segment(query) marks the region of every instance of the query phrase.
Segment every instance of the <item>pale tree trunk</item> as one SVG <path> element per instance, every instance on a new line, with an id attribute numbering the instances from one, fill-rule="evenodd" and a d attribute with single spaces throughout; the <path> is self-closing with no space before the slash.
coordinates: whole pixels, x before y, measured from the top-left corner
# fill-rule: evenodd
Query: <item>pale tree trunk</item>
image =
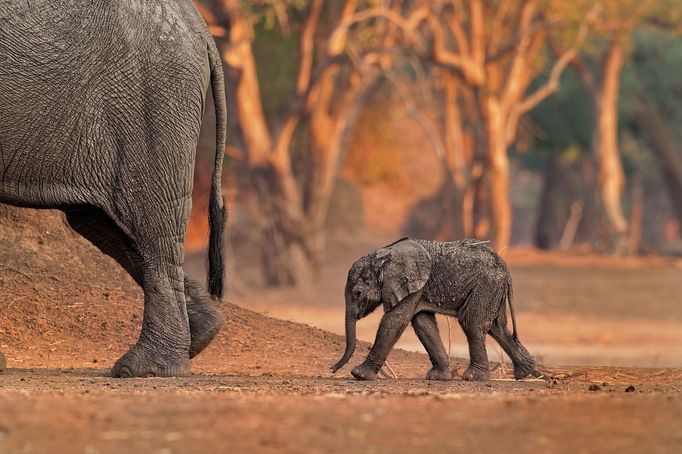
<path id="1" fill-rule="evenodd" d="M 471 150 L 466 141 L 459 101 L 459 85 L 457 77 L 447 71 L 443 77 L 445 97 L 445 142 L 447 153 L 447 163 L 448 171 L 446 177 L 450 179 L 452 184 L 447 186 L 452 188 L 452 212 L 448 214 L 452 221 L 451 234 L 453 238 L 470 237 L 473 233 L 473 219 L 471 203 L 471 197 L 472 191 L 468 190 L 470 180 Z"/>
<path id="2" fill-rule="evenodd" d="M 310 0 L 299 44 L 298 76 L 296 82 L 296 91 L 287 104 L 289 108 L 275 129 L 269 126 L 264 115 L 253 49 L 253 26 L 240 0 L 220 0 L 217 4 L 229 18 L 229 27 L 222 31 L 229 34 L 230 42 L 224 53 L 225 62 L 237 73 L 235 94 L 238 118 L 243 135 L 251 179 L 256 192 L 263 221 L 262 265 L 266 282 L 272 286 L 297 285 L 311 281 L 314 277 L 320 253 L 324 247 L 324 224 L 330 197 L 334 186 L 344 134 L 348 127 L 366 86 L 365 80 L 357 75 L 346 85 L 339 84 L 338 77 L 341 68 L 340 57 L 345 51 L 348 29 L 348 20 L 355 12 L 358 0 L 345 0 L 338 16 L 336 26 L 326 43 L 325 51 L 316 63 L 314 57 L 316 33 L 324 5 L 324 0 Z M 296 129 L 306 112 L 310 113 L 309 124 L 313 138 L 312 156 L 313 165 L 306 179 L 312 182 L 309 188 L 303 188 L 292 168 L 291 143 Z M 341 107 L 334 105 L 336 99 L 341 99 Z"/>
<path id="3" fill-rule="evenodd" d="M 509 194 L 509 163 L 506 136 L 507 125 L 504 116 L 496 100 L 489 98 L 484 106 L 485 110 L 484 117 L 486 133 L 490 197 L 490 210 L 493 222 L 492 227 L 492 239 L 495 247 L 500 250 L 509 246 L 511 232 L 512 212 Z"/>
<path id="4" fill-rule="evenodd" d="M 618 144 L 618 98 L 623 57 L 622 43 L 614 42 L 610 47 L 604 62 L 601 85 L 595 93 L 595 121 L 592 142 L 592 152 L 597 165 L 597 184 L 601 206 L 608 229 L 614 237 L 614 242 L 617 249 L 623 246 L 626 239 L 628 224 L 622 210 L 622 197 L 625 181 Z"/>
<path id="5" fill-rule="evenodd" d="M 572 62 L 591 99 L 594 114 L 592 132 L 591 151 L 594 168 L 591 172 L 593 176 L 594 198 L 587 203 L 589 219 L 597 223 L 592 226 L 593 230 L 602 232 L 607 249 L 625 252 L 627 246 L 628 222 L 622 211 L 622 197 L 625 181 L 618 143 L 618 102 L 621 72 L 623 63 L 623 46 L 619 39 L 611 41 L 604 57 L 598 64 L 599 81 L 591 69 L 577 59 Z"/>
<path id="6" fill-rule="evenodd" d="M 312 162 L 311 176 L 306 195 L 306 212 L 309 222 L 310 242 L 317 260 L 326 246 L 325 228 L 330 200 L 338 175 L 339 166 L 347 136 L 358 116 L 367 94 L 378 80 L 375 74 L 364 77 L 357 71 L 352 71 L 347 77 L 346 85 L 338 100 L 334 92 L 337 85 L 338 71 L 330 71 L 319 84 L 318 93 L 313 96 L 314 105 L 309 122 Z"/>
<path id="7" fill-rule="evenodd" d="M 272 134 L 263 111 L 255 60 L 252 49 L 253 27 L 243 11 L 239 0 L 223 0 L 222 5 L 230 20 L 229 36 L 231 44 L 223 54 L 225 62 L 239 73 L 235 89 L 235 103 L 245 146 L 252 183 L 256 190 L 265 225 L 261 226 L 263 232 L 262 261 L 265 280 L 270 285 L 291 285 L 309 278 L 310 270 L 306 256 L 305 234 L 303 230 L 304 216 L 300 201 L 301 195 L 289 161 L 289 146 L 300 119 L 299 115 L 291 115 L 284 120 L 276 136 Z"/>

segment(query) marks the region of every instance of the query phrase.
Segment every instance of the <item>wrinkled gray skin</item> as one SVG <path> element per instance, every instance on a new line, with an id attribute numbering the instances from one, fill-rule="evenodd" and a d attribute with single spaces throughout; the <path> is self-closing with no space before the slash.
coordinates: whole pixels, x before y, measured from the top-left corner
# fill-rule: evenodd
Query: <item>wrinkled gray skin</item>
<path id="1" fill-rule="evenodd" d="M 425 378 L 437 380 L 451 380 L 455 373 L 449 369 L 448 357 L 439 335 L 435 317 L 436 313 L 457 317 L 469 343 L 470 364 L 462 376 L 464 380 L 489 380 L 489 366 L 485 343 L 486 334 L 490 334 L 502 347 L 513 362 L 515 379 L 520 379 L 534 373 L 535 361 L 518 339 L 515 327 L 513 335 L 507 328 L 506 300 L 509 304 L 513 320 L 511 276 L 503 260 L 485 244 L 476 240 L 464 240 L 452 242 L 438 242 L 425 240 L 404 239 L 366 255 L 354 263 L 349 272 L 345 290 L 346 310 L 346 350 L 341 360 L 331 368 L 335 372 L 350 359 L 355 348 L 355 335 L 356 321 L 370 314 L 382 303 L 385 313 L 380 324 L 373 347 L 364 362 L 351 371 L 353 376 L 362 380 L 373 380 L 384 363 L 391 349 L 410 322 L 426 350 L 433 366 Z"/>
<path id="2" fill-rule="evenodd" d="M 191 207 L 194 162 L 207 89 L 212 86 L 217 118 L 217 148 L 209 207 L 211 231 L 209 254 L 209 289 L 213 297 L 223 296 L 222 239 L 225 211 L 220 186 L 226 122 L 224 84 L 219 54 L 203 20 L 190 0 L 110 0 L 102 2 L 87 0 L 0 0 L 0 202 L 25 207 L 62 209 L 71 227 L 121 264 L 144 290 L 144 317 L 139 341 L 112 367 L 112 375 L 122 377 L 181 376 L 190 374 L 190 358 L 200 352 L 211 340 L 223 322 L 222 316 L 210 303 L 206 291 L 183 275 L 183 239 Z"/>

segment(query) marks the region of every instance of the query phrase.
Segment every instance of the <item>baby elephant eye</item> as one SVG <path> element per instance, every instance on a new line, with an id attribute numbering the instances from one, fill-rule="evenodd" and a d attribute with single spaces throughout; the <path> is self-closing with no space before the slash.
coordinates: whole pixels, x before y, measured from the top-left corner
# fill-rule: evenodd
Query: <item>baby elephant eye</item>
<path id="1" fill-rule="evenodd" d="M 362 294 L 361 290 L 357 289 L 355 289 L 354 288 L 353 293 L 354 298 L 358 299 L 360 298 Z"/>

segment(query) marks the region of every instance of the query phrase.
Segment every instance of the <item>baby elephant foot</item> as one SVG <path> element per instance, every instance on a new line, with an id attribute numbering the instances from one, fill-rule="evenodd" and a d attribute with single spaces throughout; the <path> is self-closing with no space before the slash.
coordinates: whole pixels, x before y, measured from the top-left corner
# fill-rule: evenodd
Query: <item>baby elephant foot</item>
<path id="1" fill-rule="evenodd" d="M 375 380 L 377 377 L 377 372 L 370 366 L 365 363 L 362 364 L 352 369 L 351 373 L 356 379 L 361 380 Z"/>
<path id="2" fill-rule="evenodd" d="M 514 367 L 514 377 L 517 381 L 525 378 L 529 376 L 537 377 L 541 375 L 540 373 L 535 370 L 533 366 L 528 366 L 524 367 Z"/>
<path id="3" fill-rule="evenodd" d="M 441 369 L 434 367 L 427 372 L 426 377 L 427 380 L 431 380 L 448 381 L 453 380 L 456 375 L 455 370 Z"/>
<path id="4" fill-rule="evenodd" d="M 465 381 L 485 381 L 489 380 L 489 372 L 486 370 L 477 369 L 470 366 L 463 374 L 461 378 Z"/>
<path id="5" fill-rule="evenodd" d="M 191 372 L 189 357 L 186 352 L 183 354 L 169 355 L 166 351 L 161 354 L 155 354 L 153 350 L 147 349 L 139 344 L 136 344 L 116 362 L 111 371 L 112 377 L 124 378 L 143 377 L 172 377 L 189 376 Z"/>

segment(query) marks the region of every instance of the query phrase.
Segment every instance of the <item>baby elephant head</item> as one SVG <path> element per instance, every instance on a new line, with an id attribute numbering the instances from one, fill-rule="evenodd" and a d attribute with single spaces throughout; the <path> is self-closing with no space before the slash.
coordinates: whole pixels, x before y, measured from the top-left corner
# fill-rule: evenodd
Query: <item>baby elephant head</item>
<path id="1" fill-rule="evenodd" d="M 431 256 L 417 241 L 406 238 L 364 256 L 353 264 L 349 271 L 345 291 L 345 298 L 346 310 L 345 316 L 346 350 L 340 361 L 331 368 L 335 372 L 345 365 L 354 352 L 356 340 L 356 322 L 374 311 L 383 302 L 385 312 L 388 311 L 410 294 L 422 289 L 429 279 L 431 268 Z"/>

